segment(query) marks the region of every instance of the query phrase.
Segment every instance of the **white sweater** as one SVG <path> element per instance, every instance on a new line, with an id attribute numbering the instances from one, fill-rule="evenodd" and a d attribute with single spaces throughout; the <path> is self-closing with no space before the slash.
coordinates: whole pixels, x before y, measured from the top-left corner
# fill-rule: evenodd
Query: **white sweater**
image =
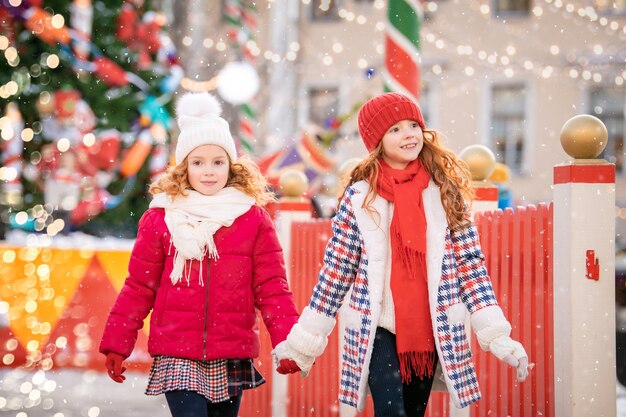
<path id="1" fill-rule="evenodd" d="M 390 239 L 388 239 L 388 253 L 386 261 L 385 276 L 381 309 L 381 313 L 378 326 L 383 328 L 395 334 L 395 310 L 390 283 L 391 275 L 391 267 L 392 261 L 391 254 Z M 389 203 L 390 206 L 388 211 L 389 215 L 388 224 L 391 224 L 393 213 L 393 204 Z"/>

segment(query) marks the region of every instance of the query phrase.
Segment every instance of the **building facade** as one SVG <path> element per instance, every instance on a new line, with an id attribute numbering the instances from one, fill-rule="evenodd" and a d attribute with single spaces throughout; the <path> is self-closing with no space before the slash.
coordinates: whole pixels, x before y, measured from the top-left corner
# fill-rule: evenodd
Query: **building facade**
<path id="1" fill-rule="evenodd" d="M 449 147 L 457 152 L 472 144 L 484 144 L 512 171 L 511 188 L 515 204 L 529 204 L 552 200 L 552 167 L 569 159 L 560 146 L 560 130 L 567 120 L 578 114 L 591 114 L 601 119 L 608 128 L 609 139 L 602 157 L 617 165 L 616 216 L 619 246 L 626 246 L 626 176 L 624 140 L 626 105 L 626 2 L 622 0 L 442 0 L 424 3 L 421 31 L 421 104 L 428 126 L 443 132 Z M 258 97 L 258 153 L 270 152 L 296 137 L 298 131 L 314 124 L 326 129 L 334 120 L 346 118 L 329 150 L 339 165 L 347 158 L 366 153 L 359 140 L 354 117 L 349 117 L 360 102 L 383 91 L 385 29 L 387 25 L 387 2 L 382 0 L 338 0 L 324 1 L 266 0 L 256 3 L 258 24 L 254 30 L 254 45 L 258 58 L 255 64 L 263 82 Z M 214 51 L 226 24 L 223 17 L 229 1 L 212 2 L 212 22 L 221 14 L 222 22 L 215 25 L 215 40 L 206 52 L 225 60 L 232 59 L 232 53 Z"/>

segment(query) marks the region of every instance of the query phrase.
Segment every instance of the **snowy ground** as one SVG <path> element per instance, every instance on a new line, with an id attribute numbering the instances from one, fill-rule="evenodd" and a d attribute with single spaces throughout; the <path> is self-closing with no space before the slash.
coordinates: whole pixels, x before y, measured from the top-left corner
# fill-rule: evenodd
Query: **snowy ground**
<path id="1" fill-rule="evenodd" d="M 99 417 L 122 416 L 145 417 L 168 417 L 170 414 L 163 396 L 144 396 L 147 379 L 146 373 L 127 373 L 127 380 L 121 385 L 110 380 L 106 374 L 90 371 L 65 370 L 58 372 L 29 372 L 5 369 L 0 371 L 0 416 L 13 417 Z"/>
<path id="2" fill-rule="evenodd" d="M 64 370 L 59 372 L 26 372 L 21 370 L 5 369 L 0 371 L 0 416 L 7 417 L 98 417 L 121 416 L 146 417 L 166 417 L 170 415 L 163 396 L 151 397 L 144 395 L 146 380 L 146 373 L 128 373 L 126 381 L 122 384 L 117 384 L 110 380 L 106 374 L 89 371 Z M 626 417 L 626 387 L 617 384 L 617 417 Z"/>

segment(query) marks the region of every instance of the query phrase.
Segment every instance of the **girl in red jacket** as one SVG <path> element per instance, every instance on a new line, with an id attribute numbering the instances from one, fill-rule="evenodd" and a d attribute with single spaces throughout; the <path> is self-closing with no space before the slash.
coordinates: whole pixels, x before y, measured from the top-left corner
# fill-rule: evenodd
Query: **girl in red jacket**
<path id="1" fill-rule="evenodd" d="M 221 109 L 217 99 L 206 93 L 184 95 L 177 104 L 177 120 L 181 131 L 176 146 L 176 164 L 149 189 L 155 197 L 139 222 L 138 233 L 129 264 L 129 274 L 108 318 L 100 348 L 106 356 L 106 367 L 111 378 L 120 383 L 125 380 L 123 362 L 131 353 L 145 318 L 152 310 L 148 348 L 153 358 L 146 395 L 165 394 L 172 416 L 237 416 L 243 390 L 256 387 L 265 382 L 251 361 L 259 355 L 258 323 L 255 309 L 259 309 L 274 346 L 285 339 L 298 316 L 286 279 L 283 256 L 272 221 L 262 206 L 274 198 L 266 189 L 266 183 L 252 162 L 237 161 L 236 149 L 226 121 L 220 117 Z"/>

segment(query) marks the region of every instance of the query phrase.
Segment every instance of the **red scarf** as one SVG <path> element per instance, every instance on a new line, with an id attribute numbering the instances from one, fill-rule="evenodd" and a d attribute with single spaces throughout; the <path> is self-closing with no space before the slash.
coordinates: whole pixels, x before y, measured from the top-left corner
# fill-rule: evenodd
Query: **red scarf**
<path id="1" fill-rule="evenodd" d="M 394 169 L 380 159 L 381 170 L 376 186 L 376 193 L 394 204 L 394 211 L 390 227 L 390 236 L 392 255 L 391 278 L 391 288 L 395 311 L 396 339 L 402 382 L 409 382 L 414 374 L 421 378 L 433 375 L 434 359 L 434 339 L 430 314 L 426 262 L 426 221 L 422 196 L 423 190 L 428 186 L 430 175 L 418 159 L 412 162 L 403 170 Z"/>

